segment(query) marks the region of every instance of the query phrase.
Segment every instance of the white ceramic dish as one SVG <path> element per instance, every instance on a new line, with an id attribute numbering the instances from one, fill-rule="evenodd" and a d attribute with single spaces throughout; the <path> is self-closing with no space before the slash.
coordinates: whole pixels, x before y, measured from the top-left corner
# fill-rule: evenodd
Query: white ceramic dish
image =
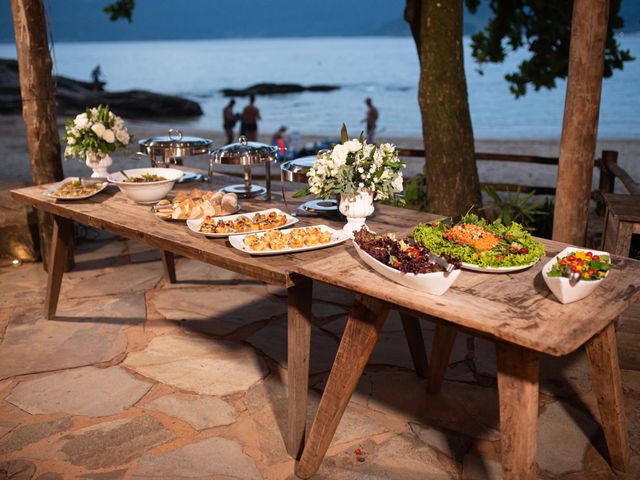
<path id="1" fill-rule="evenodd" d="M 331 239 L 328 243 L 311 246 L 307 246 L 299 248 L 287 248 L 279 250 L 274 250 L 254 251 L 244 244 L 244 239 L 248 234 L 236 235 L 229 237 L 229 241 L 233 247 L 239 250 L 252 255 L 260 256 L 295 253 L 319 249 L 333 246 L 346 241 L 349 237 L 342 232 L 325 225 L 313 225 L 324 231 L 331 232 Z M 295 229 L 294 228 L 281 230 L 284 235 Z"/>
<path id="2" fill-rule="evenodd" d="M 151 212 L 158 218 L 165 221 L 170 222 L 186 222 L 187 219 L 184 218 L 176 219 L 158 214 L 158 209 L 163 207 L 167 207 L 167 205 L 159 206 L 161 205 L 153 205 L 151 208 Z M 216 218 L 222 218 L 222 217 L 237 213 L 241 209 L 241 205 L 239 202 L 234 212 L 228 213 L 223 215 L 213 216 Z M 198 217 L 201 218 L 203 217 Z"/>
<path id="3" fill-rule="evenodd" d="M 463 269 L 479 272 L 488 273 L 509 273 L 524 270 L 529 268 L 536 264 L 540 259 L 526 265 L 506 267 L 480 267 L 480 266 L 463 262 L 461 264 Z"/>
<path id="4" fill-rule="evenodd" d="M 458 277 L 461 272 L 459 268 L 449 273 L 445 272 L 438 272 L 419 274 L 401 272 L 380 262 L 361 249 L 354 241 L 353 244 L 358 254 L 363 261 L 374 270 L 385 277 L 397 283 L 419 291 L 434 295 L 443 295 Z"/>
<path id="5" fill-rule="evenodd" d="M 548 262 L 544 266 L 542 270 L 542 275 L 544 280 L 551 291 L 561 303 L 566 304 L 580 300 L 591 294 L 608 276 L 609 272 L 606 273 L 604 278 L 597 280 L 580 280 L 572 284 L 569 279 L 564 277 L 549 277 L 547 274 L 557 261 L 573 252 L 584 251 L 584 252 L 591 251 L 594 255 L 603 256 L 601 255 L 611 256 L 608 252 L 589 249 L 583 249 L 575 247 L 567 247 L 556 255 Z"/>
<path id="6" fill-rule="evenodd" d="M 117 185 L 122 192 L 131 200 L 137 203 L 147 204 L 154 203 L 162 199 L 171 191 L 174 186 L 175 182 L 181 178 L 183 174 L 181 170 L 169 168 L 139 168 L 135 169 L 123 170 L 130 177 L 137 177 L 146 174 L 154 174 L 164 177 L 166 180 L 154 182 L 142 182 L 138 183 L 126 181 L 124 175 L 120 172 L 112 173 L 107 176 L 107 180 L 112 183 Z"/>
<path id="7" fill-rule="evenodd" d="M 239 214 L 215 217 L 217 221 L 232 221 L 242 215 L 246 216 L 250 218 L 257 213 L 268 214 L 272 212 L 275 212 L 280 215 L 285 215 L 287 220 L 286 223 L 276 228 L 284 228 L 298 222 L 298 219 L 289 215 L 277 208 L 273 208 L 264 210 Z M 190 230 L 198 234 L 213 238 L 222 238 L 250 233 L 254 234 L 271 229 L 266 229 L 247 232 L 215 233 L 200 232 L 200 225 L 204 222 L 205 218 L 199 218 L 201 219 L 187 220 L 187 225 Z"/>
<path id="8" fill-rule="evenodd" d="M 60 182 L 44 192 L 45 196 L 58 200 L 70 201 L 87 199 L 99 193 L 105 189 L 108 185 L 108 181 L 103 181 L 101 182 L 93 180 L 82 179 L 78 177 L 69 177 L 64 180 Z M 90 184 L 102 183 L 101 187 L 93 192 L 85 195 L 79 196 L 72 196 L 66 197 L 54 195 L 54 192 L 65 184 L 75 180 L 81 180 L 85 183 Z"/>

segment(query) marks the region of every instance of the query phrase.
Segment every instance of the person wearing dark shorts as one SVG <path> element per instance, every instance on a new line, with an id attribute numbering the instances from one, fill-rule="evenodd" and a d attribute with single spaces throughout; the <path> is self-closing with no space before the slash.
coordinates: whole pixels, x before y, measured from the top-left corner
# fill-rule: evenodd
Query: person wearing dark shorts
<path id="1" fill-rule="evenodd" d="M 226 143 L 229 144 L 234 141 L 233 134 L 233 129 L 235 125 L 239 118 L 239 114 L 234 114 L 233 109 L 235 103 L 235 99 L 231 99 L 223 110 L 223 126 L 226 136 Z"/>
<path id="2" fill-rule="evenodd" d="M 255 95 L 250 95 L 249 104 L 244 109 L 241 115 L 241 135 L 245 135 L 248 141 L 256 141 L 258 128 L 257 122 L 261 119 L 259 109 L 254 105 L 255 99 Z"/>

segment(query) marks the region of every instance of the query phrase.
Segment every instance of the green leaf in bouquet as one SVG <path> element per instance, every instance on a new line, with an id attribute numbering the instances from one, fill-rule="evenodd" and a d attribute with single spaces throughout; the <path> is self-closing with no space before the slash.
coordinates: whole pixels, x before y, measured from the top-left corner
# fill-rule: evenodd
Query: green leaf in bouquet
<path id="1" fill-rule="evenodd" d="M 341 143 L 343 144 L 348 141 L 348 134 L 346 125 L 343 122 L 341 130 Z"/>

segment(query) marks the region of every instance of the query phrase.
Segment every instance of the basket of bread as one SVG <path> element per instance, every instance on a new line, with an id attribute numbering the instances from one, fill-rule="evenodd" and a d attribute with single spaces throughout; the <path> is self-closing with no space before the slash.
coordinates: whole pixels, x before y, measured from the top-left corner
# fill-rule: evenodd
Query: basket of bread
<path id="1" fill-rule="evenodd" d="M 187 192 L 179 192 L 170 200 L 162 200 L 153 207 L 154 214 L 160 218 L 166 220 L 179 220 L 196 219 L 208 216 L 212 217 L 236 213 L 239 209 L 238 199 L 235 193 L 224 193 L 220 191 L 215 192 L 211 191 L 204 191 L 197 189 Z"/>

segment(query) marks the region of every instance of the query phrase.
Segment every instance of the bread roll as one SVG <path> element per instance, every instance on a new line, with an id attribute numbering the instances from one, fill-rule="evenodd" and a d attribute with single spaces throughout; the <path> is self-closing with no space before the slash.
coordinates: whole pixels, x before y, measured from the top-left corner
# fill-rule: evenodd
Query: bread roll
<path id="1" fill-rule="evenodd" d="M 236 211 L 238 203 L 236 194 L 231 193 L 229 194 L 225 194 L 222 199 L 221 204 L 222 209 L 223 213 L 232 213 Z"/>
<path id="2" fill-rule="evenodd" d="M 211 200 L 212 205 L 220 205 L 224 195 L 222 192 L 218 191 L 219 192 L 215 192 L 211 198 L 210 202 Z"/>

